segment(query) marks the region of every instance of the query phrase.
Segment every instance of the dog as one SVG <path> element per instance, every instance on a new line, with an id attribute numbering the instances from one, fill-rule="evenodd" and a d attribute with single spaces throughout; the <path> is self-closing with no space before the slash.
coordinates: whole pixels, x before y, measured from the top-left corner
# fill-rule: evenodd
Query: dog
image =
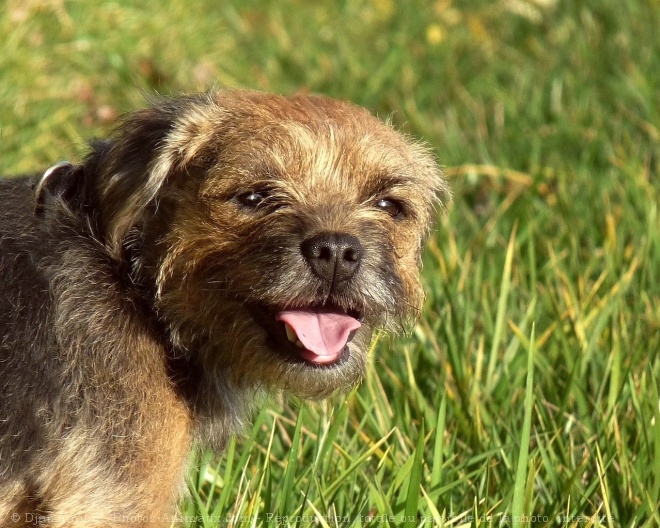
<path id="1" fill-rule="evenodd" d="M 161 100 L 125 116 L 109 139 L 91 142 L 88 155 L 81 164 L 58 163 L 42 176 L 3 179 L 0 188 L 0 526 L 34 525 L 59 527 L 166 526 L 182 492 L 186 460 L 195 444 L 221 450 L 230 436 L 242 430 L 261 395 L 278 390 L 314 400 L 356 386 L 363 376 L 373 329 L 400 330 L 418 316 L 423 298 L 419 270 L 422 247 L 437 214 L 451 199 L 445 178 L 429 151 L 355 105 L 319 96 L 295 95 L 287 97 L 240 90 L 216 91 Z"/>

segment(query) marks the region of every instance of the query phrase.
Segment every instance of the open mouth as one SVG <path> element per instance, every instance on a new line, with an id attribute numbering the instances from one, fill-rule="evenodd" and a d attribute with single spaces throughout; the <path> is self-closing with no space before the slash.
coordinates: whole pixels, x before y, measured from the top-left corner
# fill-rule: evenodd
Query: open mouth
<path id="1" fill-rule="evenodd" d="M 304 310 L 286 310 L 276 314 L 275 319 L 283 323 L 288 341 L 294 343 L 300 350 L 300 356 L 308 362 L 319 365 L 325 365 L 337 362 L 341 357 L 347 344 L 361 325 L 358 319 L 346 313 L 332 310 L 306 309 Z"/>
<path id="2" fill-rule="evenodd" d="M 288 308 L 281 310 L 261 312 L 259 319 L 263 324 L 277 343 L 278 349 L 286 353 L 288 357 L 315 366 L 331 366 L 339 363 L 349 355 L 348 345 L 361 325 L 359 313 L 347 311 L 331 306 L 312 306 L 302 308 Z"/>

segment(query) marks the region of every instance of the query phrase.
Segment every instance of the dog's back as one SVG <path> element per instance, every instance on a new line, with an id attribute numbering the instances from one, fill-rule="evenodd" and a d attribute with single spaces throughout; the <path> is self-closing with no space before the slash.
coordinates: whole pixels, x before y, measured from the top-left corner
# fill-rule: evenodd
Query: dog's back
<path id="1" fill-rule="evenodd" d="M 113 271 L 96 248 L 96 241 L 78 226 L 78 237 L 63 236 L 76 220 L 57 215 L 53 206 L 46 217 L 35 214 L 35 178 L 0 180 L 0 526 L 128 526 L 134 521 L 116 517 L 119 512 L 136 512 L 146 517 L 141 526 L 158 526 L 165 522 L 131 504 L 153 504 L 154 511 L 165 511 L 159 502 L 172 503 L 171 494 L 161 492 L 155 483 L 148 487 L 132 488 L 137 476 L 153 466 L 168 466 L 174 482 L 180 480 L 182 453 L 188 449 L 186 414 L 169 385 L 161 347 L 142 324 L 136 310 L 128 309 L 111 278 Z M 129 422 L 145 415 L 155 416 L 157 425 Z M 155 367 L 150 370 L 138 365 L 149 355 Z M 98 319 L 113 320 L 105 333 Z M 118 495 L 103 490 L 124 490 Z M 73 330 L 57 332 L 65 327 L 69 324 Z M 119 413 L 119 408 L 130 410 L 128 414 Z"/>
<path id="2" fill-rule="evenodd" d="M 14 407 L 17 402 L 31 403 L 48 397 L 50 381 L 56 374 L 57 366 L 43 354 L 49 337 L 47 330 L 51 303 L 48 284 L 43 271 L 44 258 L 50 250 L 48 240 L 40 234 L 40 227 L 33 213 L 34 204 L 31 179 L 0 180 L 0 394 L 0 483 L 7 472 L 7 465 L 21 467 L 27 445 L 34 446 L 40 435 L 42 419 Z"/>
<path id="3" fill-rule="evenodd" d="M 28 471 L 32 458 L 43 448 L 46 434 L 47 413 L 53 408 L 51 400 L 59 391 L 57 387 L 61 367 L 43 352 L 48 349 L 50 310 L 51 301 L 47 281 L 43 272 L 43 260 L 49 251 L 48 239 L 40 235 L 40 227 L 34 214 L 33 179 L 0 180 L 0 488 L 5 492 L 0 499 L 0 520 L 3 513 L 3 500 L 11 501 L 11 495 L 30 488 Z M 23 483 L 17 480 L 17 475 L 27 476 Z M 29 497 L 29 491 L 22 494 Z"/>

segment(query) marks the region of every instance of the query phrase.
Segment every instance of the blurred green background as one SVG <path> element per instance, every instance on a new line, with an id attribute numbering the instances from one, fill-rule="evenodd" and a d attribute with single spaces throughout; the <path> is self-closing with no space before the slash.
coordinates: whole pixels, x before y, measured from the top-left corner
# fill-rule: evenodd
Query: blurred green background
<path id="1" fill-rule="evenodd" d="M 90 137 L 106 134 L 119 114 L 144 105 L 145 93 L 179 94 L 218 87 L 243 87 L 276 92 L 317 92 L 362 104 L 432 147 L 451 181 L 455 202 L 439 225 L 424 262 L 427 307 L 417 327 L 402 339 L 382 338 L 373 349 L 375 367 L 357 391 L 328 405 L 279 398 L 255 417 L 254 427 L 221 458 L 202 452 L 191 466 L 191 499 L 182 504 L 188 526 L 296 526 L 295 516 L 316 515 L 318 526 L 658 526 L 660 490 L 660 222 L 657 217 L 660 158 L 660 2 L 656 0 L 439 0 L 249 1 L 171 0 L 159 1 L 5 0 L 0 13 L 0 172 L 7 175 L 41 170 L 60 159 L 79 160 Z M 265 516 L 268 512 L 292 517 L 285 520 Z"/>

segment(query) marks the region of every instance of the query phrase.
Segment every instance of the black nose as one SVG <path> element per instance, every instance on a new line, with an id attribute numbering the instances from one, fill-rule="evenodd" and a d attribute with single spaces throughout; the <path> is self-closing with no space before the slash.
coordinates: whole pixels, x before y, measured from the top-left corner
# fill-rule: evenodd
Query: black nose
<path id="1" fill-rule="evenodd" d="M 301 251 L 312 270 L 317 276 L 335 286 L 346 281 L 351 278 L 359 267 L 362 256 L 362 246 L 356 237 L 342 233 L 325 232 L 315 235 L 305 240 L 301 245 Z"/>

